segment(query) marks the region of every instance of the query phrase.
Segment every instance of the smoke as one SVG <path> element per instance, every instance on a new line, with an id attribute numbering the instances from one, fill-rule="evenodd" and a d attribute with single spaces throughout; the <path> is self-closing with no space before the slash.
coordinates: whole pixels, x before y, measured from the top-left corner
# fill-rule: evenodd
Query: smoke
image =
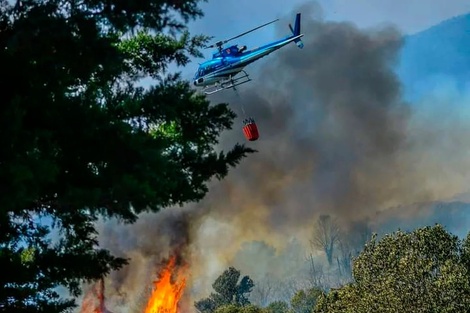
<path id="1" fill-rule="evenodd" d="M 214 102 L 227 101 L 237 108 L 242 105 L 249 116 L 255 117 L 261 134 L 261 139 L 252 145 L 260 152 L 246 160 L 223 182 L 212 187 L 209 195 L 201 206 L 213 208 L 203 223 L 204 228 L 217 227 L 222 229 L 217 236 L 206 236 L 201 232 L 195 245 L 213 247 L 217 255 L 211 254 L 211 259 L 232 260 L 243 242 L 261 240 L 274 247 L 278 254 L 285 249 L 291 237 L 301 238 L 305 246 L 310 238 L 314 218 L 321 213 L 337 215 L 344 224 L 375 215 L 378 209 L 425 199 L 430 195 L 413 187 L 415 183 L 412 179 L 403 183 L 404 172 L 401 163 L 400 155 L 407 146 L 406 126 L 410 118 L 409 106 L 401 100 L 399 83 L 392 69 L 401 44 L 401 35 L 392 27 L 366 31 L 356 28 L 353 24 L 325 22 L 311 17 L 318 7 L 307 5 L 288 15 L 280 24 L 279 35 L 287 34 L 288 26 L 296 12 L 302 12 L 302 25 L 305 47 L 301 51 L 293 45 L 284 48 L 269 56 L 258 71 L 253 84 L 239 87 L 239 94 L 228 91 L 214 98 Z M 231 133 L 224 140 L 228 145 L 242 138 L 241 131 Z M 267 260 L 260 256 L 251 260 L 250 264 L 267 264 Z M 211 262 L 207 258 L 198 264 Z M 239 126 L 244 116 L 240 114 Z M 248 266 L 242 268 L 251 272 Z"/>
<path id="2" fill-rule="evenodd" d="M 402 42 L 402 35 L 392 26 L 363 30 L 350 23 L 322 21 L 319 5 L 310 2 L 287 15 L 280 23 L 279 35 L 289 34 L 288 24 L 297 12 L 301 12 L 304 49 L 300 50 L 293 44 L 283 48 L 247 69 L 254 81 L 238 87 L 239 93 L 225 91 L 210 98 L 214 102 L 230 102 L 239 115 L 233 131 L 224 135 L 221 147 L 244 140 L 241 129 L 243 115 L 240 106 L 255 119 L 260 131 L 260 140 L 250 144 L 259 151 L 245 160 L 221 182 L 214 182 L 207 197 L 202 202 L 182 208 L 166 210 L 156 214 L 145 214 L 135 225 L 125 226 L 109 221 L 100 225 L 101 245 L 115 253 L 132 259 L 131 264 L 111 277 L 112 285 L 108 290 L 110 302 L 137 307 L 136 299 L 151 285 L 152 275 L 158 271 L 158 263 L 176 251 L 191 265 L 188 303 L 208 294 L 213 281 L 227 266 L 235 264 L 243 273 L 255 277 L 273 277 L 280 280 L 304 275 L 309 268 L 305 261 L 306 251 L 296 247 L 307 247 L 316 216 L 324 213 L 336 215 L 345 228 L 364 219 L 383 223 L 383 216 L 410 219 L 420 216 L 414 208 L 418 202 L 425 206 L 436 201 L 450 200 L 468 191 L 470 160 L 467 156 L 470 139 L 466 138 L 470 126 L 457 104 L 449 112 L 448 97 L 426 99 L 421 103 L 404 103 L 399 82 L 393 71 Z M 109 307 L 115 312 L 132 312 L 121 308 Z M 464 99 L 454 96 L 453 101 L 460 103 Z"/>
<path id="3" fill-rule="evenodd" d="M 101 279 L 93 285 L 89 287 L 89 289 L 84 296 L 80 310 L 80 313 L 113 313 L 110 311 L 108 311 L 105 305 L 105 288 L 104 281 L 105 280 Z"/>
<path id="4" fill-rule="evenodd" d="M 174 208 L 161 211 L 157 214 L 146 213 L 141 215 L 138 221 L 131 225 L 123 225 L 114 220 L 104 221 L 97 226 L 100 234 L 100 245 L 107 248 L 115 255 L 130 259 L 130 264 L 119 271 L 114 272 L 110 275 L 106 298 L 108 307 L 114 312 L 143 312 L 153 287 L 153 281 L 159 278 L 160 270 L 166 266 L 168 261 L 172 257 L 176 257 L 176 267 L 186 266 L 190 257 L 188 249 L 191 245 L 190 235 L 191 229 L 191 211 L 183 208 Z M 187 303 L 187 299 L 182 300 Z"/>
<path id="5" fill-rule="evenodd" d="M 239 114 L 238 125 L 242 125 L 243 113 L 241 106 L 256 119 L 261 138 L 251 145 L 260 152 L 246 160 L 221 183 L 213 186 L 209 195 L 200 206 L 200 210 L 210 208 L 194 244 L 199 249 L 211 249 L 210 257 L 200 257 L 198 261 L 201 280 L 210 288 L 213 268 L 237 262 L 236 255 L 244 242 L 261 240 L 273 247 L 277 256 L 282 255 L 292 237 L 301 238 L 305 246 L 311 234 L 314 219 L 321 213 L 336 215 L 346 230 L 355 222 L 367 220 L 379 227 L 384 221 L 382 211 L 397 207 L 393 212 L 402 219 L 422 218 L 422 212 L 415 207 L 427 207 L 436 201 L 450 200 L 459 194 L 468 192 L 468 140 L 465 135 L 470 124 L 460 117 L 460 110 L 455 107 L 452 114 L 434 94 L 422 104 L 404 103 L 399 82 L 394 72 L 398 55 L 403 43 L 401 34 L 392 26 L 363 30 L 353 24 L 323 21 L 317 5 L 310 3 L 287 15 L 279 24 L 278 35 L 288 34 L 287 23 L 291 22 L 296 12 L 302 12 L 302 23 L 304 50 L 299 50 L 294 45 L 286 47 L 267 57 L 261 65 L 248 69 L 255 81 L 239 87 L 239 94 L 229 91 L 213 96 L 213 102 L 230 102 Z M 263 264 L 276 277 L 270 262 L 273 257 L 259 253 L 238 263 L 243 271 L 254 276 Z M 229 145 L 238 140 L 243 140 L 241 131 L 228 134 L 223 143 Z M 304 268 L 289 268 L 300 276 Z M 457 121 L 459 130 L 452 128 Z M 208 229 L 218 229 L 210 234 Z"/>

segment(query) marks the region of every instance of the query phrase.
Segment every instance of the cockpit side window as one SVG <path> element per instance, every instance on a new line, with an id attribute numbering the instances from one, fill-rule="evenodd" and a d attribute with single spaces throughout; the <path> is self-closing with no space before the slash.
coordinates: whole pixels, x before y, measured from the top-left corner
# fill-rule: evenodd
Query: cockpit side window
<path id="1" fill-rule="evenodd" d="M 197 74 L 198 77 L 203 76 L 209 73 L 217 67 L 213 64 L 208 64 L 210 65 L 207 65 L 198 69 Z"/>

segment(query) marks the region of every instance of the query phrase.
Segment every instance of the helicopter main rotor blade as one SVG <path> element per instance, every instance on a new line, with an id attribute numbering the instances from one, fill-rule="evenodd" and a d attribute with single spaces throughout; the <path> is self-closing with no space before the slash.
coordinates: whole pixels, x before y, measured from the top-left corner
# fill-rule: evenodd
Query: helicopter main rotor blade
<path id="1" fill-rule="evenodd" d="M 232 40 L 243 36 L 258 29 L 266 26 L 275 22 L 279 20 L 280 19 L 276 19 L 272 21 L 271 21 L 260 26 L 254 28 L 250 30 L 238 35 L 228 39 L 221 41 L 219 41 L 215 43 L 205 47 L 206 48 L 210 48 L 219 47 L 228 42 Z"/>
<path id="2" fill-rule="evenodd" d="M 223 43 L 227 43 L 227 42 L 240 37 L 245 35 L 260 28 L 264 27 L 275 22 L 279 20 L 280 19 L 277 19 L 270 22 L 266 23 L 262 25 L 252 29 L 241 34 L 233 37 L 229 39 L 223 41 Z"/>

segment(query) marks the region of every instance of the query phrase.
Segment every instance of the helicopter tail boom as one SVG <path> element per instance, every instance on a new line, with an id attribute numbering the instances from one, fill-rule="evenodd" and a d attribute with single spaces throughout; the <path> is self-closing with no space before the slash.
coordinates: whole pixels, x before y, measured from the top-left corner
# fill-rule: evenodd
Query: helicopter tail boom
<path id="1" fill-rule="evenodd" d="M 294 29 L 290 23 L 289 26 L 289 27 L 292 33 L 293 33 L 293 37 L 299 36 L 301 31 L 301 13 L 297 13 L 296 18 L 294 24 Z M 302 49 L 304 45 L 300 38 L 300 37 L 296 39 L 295 38 L 294 43 L 301 49 Z"/>

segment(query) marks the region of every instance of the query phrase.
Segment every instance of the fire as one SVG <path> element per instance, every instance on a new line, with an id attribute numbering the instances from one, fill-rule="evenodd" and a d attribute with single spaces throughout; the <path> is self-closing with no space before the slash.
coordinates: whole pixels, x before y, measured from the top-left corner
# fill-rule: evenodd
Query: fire
<path id="1" fill-rule="evenodd" d="M 186 279 L 181 271 L 185 269 L 184 267 L 175 270 L 176 257 L 172 257 L 165 268 L 161 271 L 159 279 L 154 282 L 154 289 L 150 297 L 144 312 L 147 313 L 178 313 L 179 311 L 178 304 L 183 294 L 186 283 Z M 173 282 L 172 278 L 176 278 Z"/>
<path id="2" fill-rule="evenodd" d="M 79 313 L 102 313 L 109 312 L 105 309 L 104 302 L 104 282 L 101 278 L 90 290 L 85 296 L 83 300 L 81 309 Z"/>

